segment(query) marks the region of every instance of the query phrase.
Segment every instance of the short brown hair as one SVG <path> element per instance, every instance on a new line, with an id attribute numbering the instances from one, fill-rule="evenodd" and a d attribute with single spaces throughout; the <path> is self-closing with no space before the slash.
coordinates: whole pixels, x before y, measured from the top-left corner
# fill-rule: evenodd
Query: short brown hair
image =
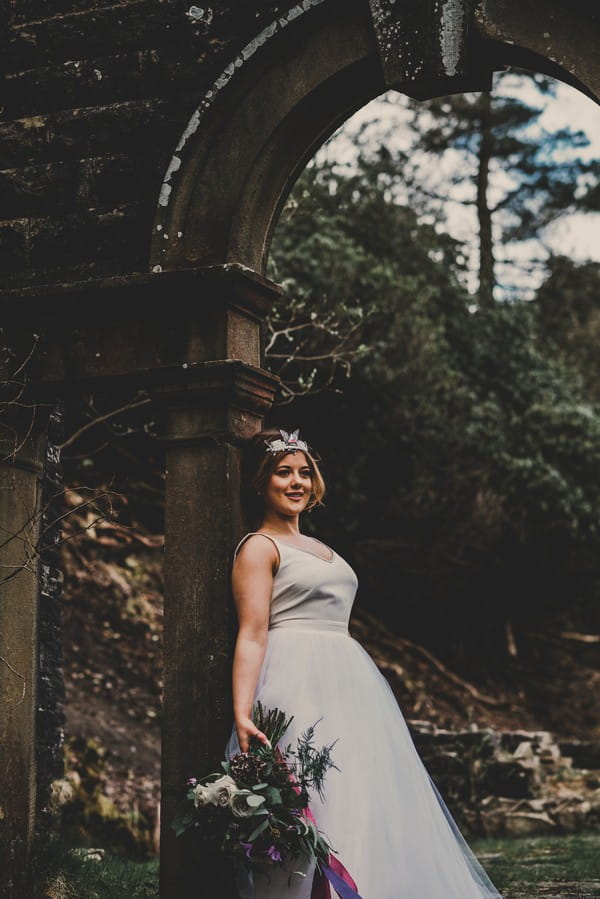
<path id="1" fill-rule="evenodd" d="M 272 474 L 283 457 L 290 452 L 286 450 L 272 452 L 267 450 L 266 442 L 281 437 L 280 429 L 273 427 L 260 431 L 248 440 L 244 449 L 242 468 L 242 501 L 247 519 L 251 527 L 257 527 L 261 524 L 264 511 L 262 498 L 259 492 L 264 490 Z M 311 495 L 305 511 L 321 504 L 326 491 L 326 485 L 314 455 L 309 451 L 302 451 L 306 457 L 312 480 Z"/>

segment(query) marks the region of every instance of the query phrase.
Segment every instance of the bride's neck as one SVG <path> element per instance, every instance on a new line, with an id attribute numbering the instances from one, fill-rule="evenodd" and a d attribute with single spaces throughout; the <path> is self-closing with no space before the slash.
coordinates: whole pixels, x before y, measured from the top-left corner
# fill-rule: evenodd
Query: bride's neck
<path id="1" fill-rule="evenodd" d="M 283 518 L 276 516 L 272 516 L 266 515 L 260 525 L 260 529 L 266 531 L 283 536 L 296 537 L 300 535 L 299 524 L 299 515 L 292 518 Z"/>

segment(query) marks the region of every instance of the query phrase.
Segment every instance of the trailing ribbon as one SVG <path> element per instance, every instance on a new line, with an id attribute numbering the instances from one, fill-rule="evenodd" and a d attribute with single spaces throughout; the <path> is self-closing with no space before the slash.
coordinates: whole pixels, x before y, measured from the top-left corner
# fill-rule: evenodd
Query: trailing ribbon
<path id="1" fill-rule="evenodd" d="M 330 853 L 328 857 L 329 865 L 318 859 L 310 899 L 331 899 L 330 882 L 341 899 L 361 899 L 357 891 L 357 885 L 343 864 Z M 308 806 L 305 811 L 306 817 L 317 827 L 315 817 Z"/>
<path id="2" fill-rule="evenodd" d="M 357 891 L 357 885 L 343 864 L 330 853 L 328 857 L 329 864 L 317 859 L 310 899 L 331 899 L 330 882 L 340 899 L 362 899 Z M 305 810 L 305 815 L 317 829 L 316 819 L 308 806 Z M 293 777 L 290 773 L 289 779 L 296 793 L 300 793 L 299 787 L 294 784 Z M 278 747 L 275 752 L 281 756 Z"/>
<path id="3" fill-rule="evenodd" d="M 341 899 L 361 899 L 357 891 L 357 886 L 348 871 L 338 859 L 330 855 L 329 860 L 331 867 L 319 860 L 318 865 L 324 876 L 318 879 L 325 885 L 326 894 L 319 885 L 315 894 L 314 887 L 311 895 L 311 899 L 320 899 L 330 895 L 329 884 L 326 882 L 329 881 Z"/>

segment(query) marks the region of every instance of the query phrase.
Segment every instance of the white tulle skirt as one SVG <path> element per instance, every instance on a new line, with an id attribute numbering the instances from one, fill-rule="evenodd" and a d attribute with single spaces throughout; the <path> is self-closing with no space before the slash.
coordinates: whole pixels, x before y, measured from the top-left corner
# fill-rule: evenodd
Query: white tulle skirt
<path id="1" fill-rule="evenodd" d="M 268 644 L 255 695 L 266 707 L 278 707 L 295 717 L 280 745 L 295 744 L 299 735 L 318 720 L 314 742 L 317 747 L 337 741 L 331 755 L 339 770 L 331 767 L 326 776 L 323 802 L 315 794 L 310 805 L 318 825 L 355 881 L 362 899 L 499 899 L 500 895 L 465 841 L 420 758 L 390 686 L 362 646 L 342 631 L 308 629 L 286 626 L 269 631 Z M 238 887 L 240 899 L 310 899 L 312 871 L 304 867 L 305 878 L 295 874 L 290 888 L 286 871 L 275 871 L 270 882 L 262 873 L 253 880 L 240 872 Z M 228 757 L 240 751 L 234 728 L 226 749 Z"/>

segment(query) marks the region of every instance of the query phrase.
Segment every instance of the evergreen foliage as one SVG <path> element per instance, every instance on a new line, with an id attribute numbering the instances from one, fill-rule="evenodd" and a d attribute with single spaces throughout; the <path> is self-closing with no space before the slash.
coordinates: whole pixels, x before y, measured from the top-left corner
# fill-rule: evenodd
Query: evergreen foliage
<path id="1" fill-rule="evenodd" d="M 420 224 L 415 211 L 398 204 L 389 188 L 389 154 L 382 150 L 369 158 L 362 154 L 356 172 L 347 175 L 330 163 L 310 165 L 301 178 L 280 221 L 272 249 L 272 276 L 284 282 L 287 294 L 274 314 L 268 364 L 286 380 L 286 397 L 297 395 L 292 412 L 274 409 L 272 422 L 304 427 L 304 436 L 318 448 L 331 484 L 319 532 L 329 531 L 336 545 L 360 547 L 366 541 L 388 542 L 387 570 L 374 578 L 377 595 L 367 594 L 369 606 L 403 628 L 409 620 L 416 636 L 432 643 L 432 611 L 441 630 L 440 645 L 473 640 L 501 664 L 507 621 L 526 629 L 543 615 L 548 625 L 565 617 L 590 627 L 594 578 L 598 576 L 597 550 L 600 539 L 600 408 L 581 359 L 583 346 L 591 367 L 597 365 L 598 267 L 555 261 L 536 302 L 477 305 L 462 284 L 462 246 L 434 226 Z M 563 306 L 562 292 L 571 274 L 575 279 L 570 301 Z M 418 631 L 420 606 L 424 632 Z"/>
<path id="2" fill-rule="evenodd" d="M 598 211 L 599 159 L 585 159 L 580 151 L 590 144 L 584 131 L 563 127 L 548 131 L 543 128 L 540 117 L 548 100 L 556 97 L 557 82 L 538 73 L 508 71 L 496 75 L 493 92 L 469 93 L 433 99 L 424 103 L 413 102 L 415 138 L 412 149 L 442 160 L 449 150 L 457 151 L 461 162 L 453 167 L 450 177 L 454 185 L 465 185 L 463 202 L 476 208 L 479 231 L 479 293 L 482 306 L 493 303 L 495 285 L 503 280 L 507 290 L 511 279 L 508 269 L 516 264 L 510 249 L 510 244 L 540 237 L 546 227 L 561 217 L 577 211 Z M 431 191 L 420 191 L 428 209 L 439 208 L 444 198 Z M 496 259 L 501 244 L 505 278 L 498 277 Z"/>

